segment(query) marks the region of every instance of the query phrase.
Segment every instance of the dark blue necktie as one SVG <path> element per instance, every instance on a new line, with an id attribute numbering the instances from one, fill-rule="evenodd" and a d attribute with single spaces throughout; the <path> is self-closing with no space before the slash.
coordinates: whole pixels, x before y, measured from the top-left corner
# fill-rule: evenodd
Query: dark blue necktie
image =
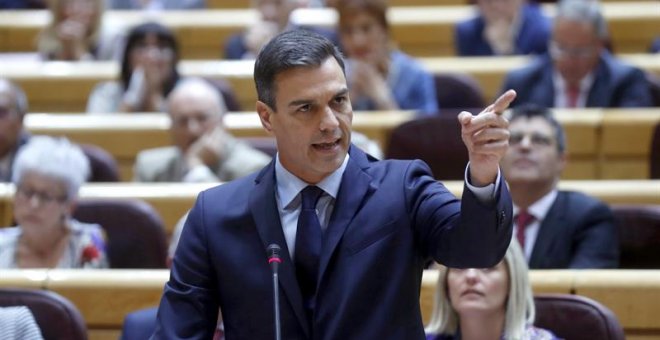
<path id="1" fill-rule="evenodd" d="M 316 186 L 308 186 L 301 191 L 302 201 L 302 206 L 298 220 L 296 237 L 295 252 L 295 256 L 296 274 L 303 298 L 306 311 L 310 320 L 314 306 L 320 254 L 322 245 L 322 233 L 321 226 L 316 211 L 316 204 L 324 191 Z"/>

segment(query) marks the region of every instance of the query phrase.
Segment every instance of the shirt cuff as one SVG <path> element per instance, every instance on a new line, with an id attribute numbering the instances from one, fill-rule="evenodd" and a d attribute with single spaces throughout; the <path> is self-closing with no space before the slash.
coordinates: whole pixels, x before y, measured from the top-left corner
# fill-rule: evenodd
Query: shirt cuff
<path id="1" fill-rule="evenodd" d="M 500 184 L 501 173 L 499 167 L 495 182 L 487 185 L 483 187 L 477 187 L 471 184 L 469 180 L 469 169 L 470 163 L 466 167 L 464 176 L 466 185 L 471 192 L 475 195 L 480 202 L 487 204 L 492 202 L 495 198 L 495 190 Z"/>

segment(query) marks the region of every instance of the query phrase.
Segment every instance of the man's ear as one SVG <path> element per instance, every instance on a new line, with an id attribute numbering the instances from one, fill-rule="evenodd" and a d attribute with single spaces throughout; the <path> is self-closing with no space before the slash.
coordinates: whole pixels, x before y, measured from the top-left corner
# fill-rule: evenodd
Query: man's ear
<path id="1" fill-rule="evenodd" d="M 273 110 L 266 104 L 265 103 L 261 101 L 257 101 L 256 104 L 256 110 L 258 114 L 263 127 L 266 130 L 270 133 L 272 133 L 271 115 L 274 114 Z"/>

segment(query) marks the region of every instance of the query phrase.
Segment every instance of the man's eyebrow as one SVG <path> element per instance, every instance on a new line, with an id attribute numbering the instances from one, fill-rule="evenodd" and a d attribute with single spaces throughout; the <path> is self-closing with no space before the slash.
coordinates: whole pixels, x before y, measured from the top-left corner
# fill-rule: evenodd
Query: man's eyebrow
<path id="1" fill-rule="evenodd" d="M 294 100 L 289 103 L 288 105 L 289 107 L 305 105 L 311 104 L 315 102 L 314 100 L 310 99 L 297 99 L 299 100 Z"/>
<path id="2" fill-rule="evenodd" d="M 347 87 L 345 87 L 341 89 L 335 94 L 334 98 L 335 97 L 336 97 L 348 94 L 349 91 Z"/>

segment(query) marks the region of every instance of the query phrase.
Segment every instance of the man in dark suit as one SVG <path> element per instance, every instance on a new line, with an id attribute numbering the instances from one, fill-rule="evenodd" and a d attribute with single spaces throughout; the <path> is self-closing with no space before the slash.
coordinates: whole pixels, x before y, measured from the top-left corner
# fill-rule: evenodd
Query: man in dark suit
<path id="1" fill-rule="evenodd" d="M 608 38 L 607 25 L 602 15 L 597 1 L 565 0 L 559 3 L 556 14 L 548 54 L 541 56 L 528 66 L 508 73 L 502 89 L 515 89 L 518 95 L 512 106 L 528 103 L 533 103 L 547 107 L 643 107 L 652 106 L 649 87 L 642 71 L 623 63 L 608 52 L 604 46 Z"/>
<path id="2" fill-rule="evenodd" d="M 549 110 L 537 106 L 525 105 L 514 109 L 510 121 L 510 147 L 502 160 L 501 165 L 508 182 L 514 205 L 514 233 L 522 246 L 531 268 L 544 269 L 577 268 L 617 268 L 619 254 L 618 233 L 612 213 L 605 204 L 593 198 L 578 192 L 560 191 L 557 187 L 561 173 L 566 163 L 565 136 L 562 128 Z"/>
<path id="3" fill-rule="evenodd" d="M 457 55 L 464 56 L 473 56 L 542 54 L 546 52 L 550 33 L 550 20 L 542 12 L 538 4 L 529 4 L 522 0 L 477 0 L 476 4 L 479 11 L 478 15 L 473 18 L 458 23 L 455 29 L 455 46 Z"/>
<path id="4" fill-rule="evenodd" d="M 292 30 L 278 35 L 262 49 L 256 61 L 254 74 L 258 96 L 256 108 L 264 128 L 275 136 L 279 153 L 269 165 L 259 172 L 202 192 L 189 215 L 173 260 L 170 278 L 164 289 L 154 339 L 209 338 L 213 332 L 219 307 L 223 314 L 225 333 L 229 339 L 269 339 L 274 337 L 272 276 L 266 249 L 272 243 L 282 248 L 279 276 L 282 339 L 425 339 L 419 304 L 420 284 L 425 263 L 430 257 L 451 267 L 491 267 L 501 260 L 511 239 L 510 198 L 499 174 L 499 162 L 508 147 L 508 122 L 500 114 L 516 95 L 512 90 L 475 117 L 465 111 L 458 116 L 470 158 L 462 200 L 458 200 L 440 183 L 434 180 L 429 168 L 420 161 L 377 161 L 351 144 L 352 111 L 341 55 L 328 39 L 307 30 Z"/>
<path id="5" fill-rule="evenodd" d="M 29 136 L 24 130 L 23 122 L 24 116 L 27 112 L 28 108 L 27 98 L 23 90 L 17 85 L 6 79 L 0 78 L 0 182 L 10 182 L 13 162 L 18 149 L 27 142 Z"/>

